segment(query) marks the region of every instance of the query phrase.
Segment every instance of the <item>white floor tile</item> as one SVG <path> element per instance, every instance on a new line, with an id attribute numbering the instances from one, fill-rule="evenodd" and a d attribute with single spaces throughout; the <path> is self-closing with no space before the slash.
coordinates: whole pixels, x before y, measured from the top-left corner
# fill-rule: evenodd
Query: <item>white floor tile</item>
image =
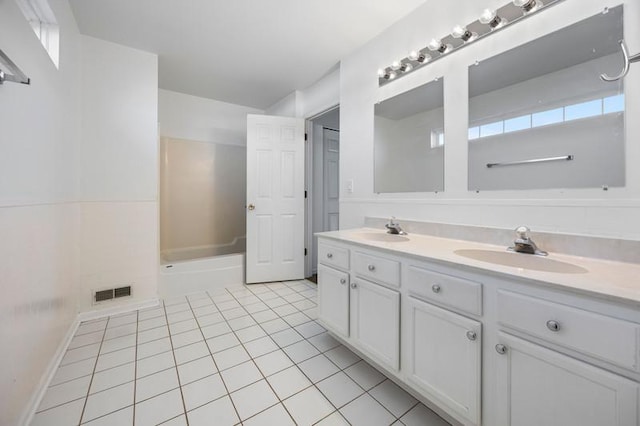
<path id="1" fill-rule="evenodd" d="M 100 348 L 100 344 L 98 343 L 96 344 L 90 345 L 75 349 L 67 350 L 60 364 L 62 366 L 77 362 L 79 361 L 97 357 Z"/>
<path id="2" fill-rule="evenodd" d="M 242 308 L 235 308 L 230 310 L 222 311 L 222 313 L 223 317 L 228 321 L 234 319 L 248 315 L 246 310 Z"/>
<path id="3" fill-rule="evenodd" d="M 329 334 L 325 332 L 318 335 L 312 337 L 307 340 L 313 345 L 321 352 L 325 352 L 336 347 L 340 346 L 340 343 Z"/>
<path id="4" fill-rule="evenodd" d="M 109 329 L 127 324 L 134 324 L 138 321 L 137 315 L 137 311 L 132 313 L 128 313 L 110 317 L 107 325 L 107 329 Z"/>
<path id="5" fill-rule="evenodd" d="M 80 335 L 76 335 L 69 344 L 68 349 L 73 349 L 84 346 L 92 344 L 99 343 L 103 340 L 104 331 L 99 331 Z"/>
<path id="6" fill-rule="evenodd" d="M 177 348 L 199 342 L 204 340 L 202 333 L 199 329 L 195 329 L 197 330 L 193 330 L 171 336 L 171 340 L 174 348 Z"/>
<path id="7" fill-rule="evenodd" d="M 219 374 L 214 374 L 194 382 L 182 387 L 182 390 L 185 404 L 187 411 L 194 409 L 227 394 L 227 392 Z"/>
<path id="8" fill-rule="evenodd" d="M 236 336 L 232 333 L 222 335 L 207 339 L 207 344 L 211 353 L 216 353 L 236 346 L 240 345 L 240 342 Z"/>
<path id="9" fill-rule="evenodd" d="M 95 426 L 112 426 L 116 425 L 120 426 L 133 425 L 133 405 L 104 416 L 88 422 L 82 425 Z"/>
<path id="10" fill-rule="evenodd" d="M 65 365 L 58 368 L 50 384 L 52 386 L 71 380 L 92 374 L 96 362 L 96 358 L 90 358 L 85 360 Z"/>
<path id="11" fill-rule="evenodd" d="M 386 380 L 369 391 L 370 394 L 388 410 L 394 415 L 399 418 L 410 410 L 418 401 L 409 394 L 394 383 L 388 379 Z"/>
<path id="12" fill-rule="evenodd" d="M 368 391 L 369 390 L 386 379 L 381 373 L 364 361 L 361 361 L 344 370 L 344 372 L 363 388 Z"/>
<path id="13" fill-rule="evenodd" d="M 221 371 L 242 363 L 249 360 L 250 358 L 248 354 L 242 346 L 238 346 L 219 352 L 215 353 L 213 356 L 216 363 L 218 369 Z"/>
<path id="14" fill-rule="evenodd" d="M 237 331 L 257 324 L 253 318 L 249 314 L 244 316 L 228 320 L 228 323 L 232 330 Z"/>
<path id="15" fill-rule="evenodd" d="M 330 376 L 339 371 L 339 370 L 328 358 L 321 354 L 304 361 L 297 365 L 314 384 Z"/>
<path id="16" fill-rule="evenodd" d="M 259 325 L 254 325 L 249 327 L 238 330 L 235 333 L 238 338 L 242 343 L 246 343 L 262 337 L 266 337 L 266 334 Z"/>
<path id="17" fill-rule="evenodd" d="M 265 376 L 269 376 L 280 371 L 285 369 L 293 365 L 292 362 L 282 350 L 278 350 L 256 358 L 254 360 L 258 367 Z"/>
<path id="18" fill-rule="evenodd" d="M 229 392 L 233 392 L 243 387 L 261 380 L 263 376 L 255 365 L 253 361 L 248 361 L 244 363 L 228 369 L 221 373 L 223 379 L 227 387 Z"/>
<path id="19" fill-rule="evenodd" d="M 242 421 L 254 415 L 279 402 L 277 398 L 265 380 L 262 380 L 239 390 L 231 394 L 231 397 Z"/>
<path id="20" fill-rule="evenodd" d="M 298 425 L 311 425 L 325 417 L 335 410 L 326 398 L 314 387 L 310 387 L 296 394 L 283 402 L 285 406 Z"/>
<path id="21" fill-rule="evenodd" d="M 318 383 L 317 386 L 320 390 L 331 402 L 335 406 L 339 408 L 350 402 L 364 393 L 364 390 L 342 371 Z"/>
<path id="22" fill-rule="evenodd" d="M 138 335 L 138 344 L 141 344 L 168 337 L 169 333 L 167 326 L 161 326 L 159 327 L 139 332 Z"/>
<path id="23" fill-rule="evenodd" d="M 308 387 L 312 384 L 305 376 L 295 365 L 268 377 L 267 380 L 279 398 L 283 400 Z"/>
<path id="24" fill-rule="evenodd" d="M 288 302 L 284 299 L 278 296 L 277 297 L 269 300 L 264 301 L 265 304 L 271 308 L 274 309 L 282 306 L 289 305 L 289 302 Z"/>
<path id="25" fill-rule="evenodd" d="M 200 318 L 211 315 L 216 315 L 218 318 L 223 319 L 222 315 L 220 314 L 218 309 L 213 305 L 208 305 L 204 306 L 201 306 L 193 309 L 193 311 L 197 318 Z"/>
<path id="26" fill-rule="evenodd" d="M 135 391 L 136 395 L 136 402 L 140 402 L 165 392 L 179 387 L 177 372 L 175 368 L 172 368 L 147 376 L 136 381 L 136 387 Z"/>
<path id="27" fill-rule="evenodd" d="M 160 424 L 163 426 L 188 426 L 187 419 L 186 415 L 182 415 L 175 417 Z"/>
<path id="28" fill-rule="evenodd" d="M 173 323 L 194 319 L 194 316 L 191 310 L 187 310 L 189 311 L 185 311 L 167 314 L 167 319 L 169 324 Z"/>
<path id="29" fill-rule="evenodd" d="M 344 407 L 340 409 L 341 413 L 352 426 L 388 426 L 396 420 L 394 416 L 368 394 L 364 394 Z"/>
<path id="30" fill-rule="evenodd" d="M 181 385 L 183 386 L 187 384 L 202 378 L 216 373 L 217 369 L 211 356 L 207 355 L 205 357 L 179 365 L 178 370 Z"/>
<path id="31" fill-rule="evenodd" d="M 136 365 L 132 362 L 127 364 L 99 372 L 95 373 L 92 380 L 90 392 L 92 394 L 135 380 L 135 371 Z"/>
<path id="32" fill-rule="evenodd" d="M 295 327 L 296 331 L 300 334 L 307 339 L 327 331 L 315 321 L 311 321 L 306 323 L 305 323 Z"/>
<path id="33" fill-rule="evenodd" d="M 96 372 L 103 371 L 111 368 L 129 363 L 135 361 L 136 347 L 132 347 L 112 352 L 105 354 L 101 354 L 98 358 L 96 366 Z"/>
<path id="34" fill-rule="evenodd" d="M 193 330 L 198 328 L 198 324 L 195 319 L 170 324 L 169 328 L 172 335 L 179 334 L 188 331 Z"/>
<path id="35" fill-rule="evenodd" d="M 273 308 L 273 311 L 278 315 L 282 317 L 296 313 L 298 310 L 297 308 L 285 301 L 286 304 Z"/>
<path id="36" fill-rule="evenodd" d="M 232 299 L 227 301 L 221 302 L 216 302 L 216 305 L 218 309 L 222 312 L 232 309 L 240 308 L 241 306 L 238 302 Z"/>
<path id="37" fill-rule="evenodd" d="M 292 418 L 291 418 L 282 404 L 278 404 L 244 421 L 242 426 L 268 426 L 272 425 L 283 426 L 296 426 Z"/>
<path id="38" fill-rule="evenodd" d="M 296 293 L 288 295 L 282 297 L 290 303 L 293 303 L 299 301 L 307 299 L 303 296 L 297 293 Z"/>
<path id="39" fill-rule="evenodd" d="M 313 320 L 317 320 L 318 318 L 317 311 L 317 307 L 315 308 L 313 308 L 302 311 L 302 313 L 303 313 L 311 319 Z"/>
<path id="40" fill-rule="evenodd" d="M 164 307 L 169 306 L 186 302 L 186 296 L 178 296 L 176 297 L 175 297 L 164 299 Z"/>
<path id="41" fill-rule="evenodd" d="M 80 324 L 75 334 L 77 336 L 88 333 L 91 333 L 99 331 L 104 331 L 106 327 L 107 321 L 105 318 L 104 320 L 88 322 L 84 322 Z"/>
<path id="42" fill-rule="evenodd" d="M 142 310 L 140 310 L 138 316 L 138 321 L 140 322 L 151 319 L 160 317 L 164 317 L 165 313 L 163 307 L 155 307 L 157 308 L 153 308 Z"/>
<path id="43" fill-rule="evenodd" d="M 303 337 L 292 328 L 288 328 L 271 334 L 270 337 L 281 347 L 285 347 L 297 342 L 302 341 Z"/>
<path id="44" fill-rule="evenodd" d="M 251 314 L 267 310 L 270 308 L 262 302 L 259 302 L 250 304 L 244 306 L 244 309 Z"/>
<path id="45" fill-rule="evenodd" d="M 193 410 L 188 412 L 187 414 L 190 426 L 209 426 L 213 425 L 220 426 L 231 426 L 238 423 L 239 419 L 229 397 L 225 396 Z"/>
<path id="46" fill-rule="evenodd" d="M 399 420 L 406 426 L 451 426 L 434 412 L 422 404 L 419 404 L 411 410 Z"/>
<path id="47" fill-rule="evenodd" d="M 267 336 L 248 342 L 244 344 L 245 348 L 252 358 L 255 358 L 274 351 L 280 348 L 275 343 L 270 337 Z"/>
<path id="48" fill-rule="evenodd" d="M 191 306 L 185 301 L 184 303 L 180 303 L 164 307 L 167 314 L 172 314 L 185 311 L 189 311 L 191 310 Z"/>
<path id="49" fill-rule="evenodd" d="M 297 308 L 302 311 L 308 309 L 315 307 L 316 307 L 316 304 L 307 299 L 292 303 Z"/>
<path id="50" fill-rule="evenodd" d="M 232 331 L 226 322 L 221 322 L 207 326 L 202 326 L 201 324 L 202 329 L 202 333 L 203 333 L 206 339 L 212 338 L 231 333 Z"/>
<path id="51" fill-rule="evenodd" d="M 128 335 L 135 334 L 138 328 L 136 323 L 129 323 L 131 324 L 126 324 L 115 327 L 108 327 L 106 331 L 104 336 L 104 340 L 108 340 Z"/>
<path id="52" fill-rule="evenodd" d="M 336 411 L 322 420 L 315 425 L 318 426 L 350 426 L 348 422 L 344 418 L 338 411 Z"/>
<path id="53" fill-rule="evenodd" d="M 41 411 L 70 402 L 77 399 L 86 397 L 91 379 L 91 376 L 87 376 L 69 381 L 64 383 L 49 387 L 46 391 L 37 411 Z"/>
<path id="54" fill-rule="evenodd" d="M 37 413 L 36 413 L 30 426 L 65 426 L 73 424 L 74 425 L 79 423 L 85 401 L 84 398 Z"/>
<path id="55" fill-rule="evenodd" d="M 210 354 L 209 350 L 205 342 L 199 342 L 194 344 L 185 346 L 174 350 L 175 359 L 178 365 L 197 359 Z"/>
<path id="56" fill-rule="evenodd" d="M 197 321 L 200 327 L 204 328 L 204 327 L 215 324 L 220 323 L 225 321 L 224 317 L 219 313 L 211 313 L 213 314 L 209 314 L 200 316 L 197 315 Z"/>
<path id="57" fill-rule="evenodd" d="M 189 298 L 189 305 L 190 303 L 192 309 L 194 310 L 200 307 L 211 306 L 213 306 L 213 302 L 207 295 L 203 298 L 193 299 Z"/>
<path id="58" fill-rule="evenodd" d="M 167 325 L 166 317 L 164 315 L 156 317 L 150 319 L 144 320 L 138 322 L 138 332 L 139 332 Z"/>
<path id="59" fill-rule="evenodd" d="M 346 368 L 354 364 L 361 359 L 354 353 L 344 346 L 341 345 L 324 353 L 335 365 L 342 369 Z"/>
<path id="60" fill-rule="evenodd" d="M 290 326 L 294 327 L 310 321 L 312 320 L 301 312 L 297 312 L 297 313 L 292 314 L 284 317 L 283 318 Z"/>
<path id="61" fill-rule="evenodd" d="M 175 366 L 174 358 L 172 352 L 165 352 L 137 361 L 136 373 L 138 378 L 144 377 L 155 373 Z"/>
<path id="62" fill-rule="evenodd" d="M 318 350 L 305 340 L 299 342 L 289 346 L 283 348 L 284 352 L 291 358 L 294 363 L 299 363 L 312 357 L 320 353 Z"/>
<path id="63" fill-rule="evenodd" d="M 278 315 L 274 312 L 270 310 L 266 310 L 264 311 L 263 311 L 252 314 L 252 316 L 258 323 L 262 323 L 273 320 L 278 318 Z"/>
<path id="64" fill-rule="evenodd" d="M 174 390 L 157 396 L 137 404 L 135 408 L 135 421 L 136 425 L 155 425 L 178 416 L 184 412 L 184 407 L 182 401 L 181 394 L 179 389 Z"/>
<path id="65" fill-rule="evenodd" d="M 170 342 L 169 338 L 164 338 L 141 344 L 137 345 L 137 358 L 138 360 L 158 354 L 172 350 L 171 342 Z"/>
<path id="66" fill-rule="evenodd" d="M 134 392 L 134 383 L 130 382 L 92 395 L 88 397 L 83 416 L 82 422 L 86 422 L 121 409 L 133 404 Z"/>
<path id="67" fill-rule="evenodd" d="M 102 344 L 100 351 L 101 354 L 112 352 L 130 347 L 136 346 L 136 335 L 134 334 L 129 335 L 109 340 L 105 340 Z"/>

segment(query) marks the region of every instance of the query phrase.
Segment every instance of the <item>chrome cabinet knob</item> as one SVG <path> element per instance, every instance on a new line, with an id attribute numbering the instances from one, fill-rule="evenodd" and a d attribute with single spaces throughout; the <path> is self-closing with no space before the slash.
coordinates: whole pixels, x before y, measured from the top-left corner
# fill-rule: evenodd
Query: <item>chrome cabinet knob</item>
<path id="1" fill-rule="evenodd" d="M 432 291 L 435 293 L 439 293 L 441 291 L 441 287 L 439 285 L 435 284 L 432 287 Z"/>
<path id="2" fill-rule="evenodd" d="M 340 278 L 340 282 L 342 285 L 346 284 L 346 279 L 342 278 L 341 280 Z"/>
<path id="3" fill-rule="evenodd" d="M 504 354 L 507 352 L 507 348 L 505 345 L 501 344 L 497 344 L 495 347 L 496 352 L 499 354 Z"/>
<path id="4" fill-rule="evenodd" d="M 330 259 L 334 256 L 333 255 L 332 253 L 327 253 L 327 255 L 326 255 L 328 259 Z"/>
<path id="5" fill-rule="evenodd" d="M 255 210 L 255 205 L 251 204 L 250 203 L 247 207 L 247 209 L 251 211 Z"/>
<path id="6" fill-rule="evenodd" d="M 558 332 L 560 329 L 561 328 L 559 322 L 558 322 L 554 320 L 550 320 L 546 322 L 546 325 L 549 330 L 553 332 Z"/>
<path id="7" fill-rule="evenodd" d="M 355 283 L 351 283 L 351 285 L 350 285 L 352 289 L 356 289 L 357 288 L 357 284 Z"/>
<path id="8" fill-rule="evenodd" d="M 471 341 L 475 341 L 477 338 L 477 334 L 475 331 L 471 330 L 470 330 L 466 332 L 466 337 Z"/>
<path id="9" fill-rule="evenodd" d="M 369 266 L 368 264 L 368 270 L 373 272 L 375 269 L 375 265 L 370 264 Z"/>

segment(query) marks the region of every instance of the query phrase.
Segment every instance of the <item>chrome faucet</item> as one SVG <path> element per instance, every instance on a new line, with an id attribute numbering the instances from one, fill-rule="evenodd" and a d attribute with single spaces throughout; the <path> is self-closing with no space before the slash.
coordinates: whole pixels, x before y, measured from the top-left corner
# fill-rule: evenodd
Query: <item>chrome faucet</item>
<path id="1" fill-rule="evenodd" d="M 384 226 L 387 228 L 387 232 L 388 234 L 401 235 L 407 235 L 407 233 L 403 230 L 398 222 L 395 222 L 396 218 L 392 216 L 389 220 L 389 222 Z"/>
<path id="2" fill-rule="evenodd" d="M 508 248 L 507 250 L 520 253 L 531 254 L 542 256 L 546 256 L 549 254 L 545 251 L 540 250 L 534 242 L 529 236 L 530 229 L 525 226 L 521 226 L 515 229 L 517 236 L 514 241 L 514 245 Z"/>

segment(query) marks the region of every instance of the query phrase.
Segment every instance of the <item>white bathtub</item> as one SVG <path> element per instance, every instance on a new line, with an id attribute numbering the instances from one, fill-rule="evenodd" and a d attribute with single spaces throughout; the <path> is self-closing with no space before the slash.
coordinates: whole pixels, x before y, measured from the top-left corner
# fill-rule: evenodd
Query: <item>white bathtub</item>
<path id="1" fill-rule="evenodd" d="M 240 253 L 194 259 L 192 260 L 170 261 L 162 260 L 160 268 L 159 281 L 159 297 L 164 298 L 171 297 L 193 292 L 212 290 L 243 284 L 244 280 L 245 257 L 244 253 Z M 180 254 L 188 255 L 184 251 Z"/>

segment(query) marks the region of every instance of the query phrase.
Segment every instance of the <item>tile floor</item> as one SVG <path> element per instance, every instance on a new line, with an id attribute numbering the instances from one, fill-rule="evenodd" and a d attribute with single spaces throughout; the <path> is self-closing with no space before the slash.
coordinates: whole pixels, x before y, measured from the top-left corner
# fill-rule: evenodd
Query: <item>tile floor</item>
<path id="1" fill-rule="evenodd" d="M 417 425 L 444 426 L 448 424 L 330 336 L 316 321 L 316 286 L 307 280 L 236 287 L 165 300 L 162 306 L 81 323 L 40 405 L 32 425 L 198 425 L 367 425 Z"/>

